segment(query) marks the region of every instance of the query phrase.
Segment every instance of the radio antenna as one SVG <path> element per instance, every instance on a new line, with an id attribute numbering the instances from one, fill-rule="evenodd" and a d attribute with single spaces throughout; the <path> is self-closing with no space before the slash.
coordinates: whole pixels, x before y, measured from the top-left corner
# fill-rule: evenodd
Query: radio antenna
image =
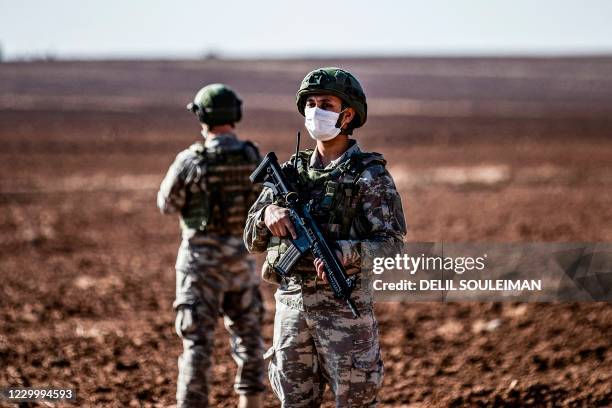
<path id="1" fill-rule="evenodd" d="M 297 170 L 297 163 L 299 150 L 300 140 L 300 135 L 301 137 L 300 131 L 297 131 L 297 135 L 296 150 L 294 158 L 294 162 L 293 165 L 296 170 Z"/>

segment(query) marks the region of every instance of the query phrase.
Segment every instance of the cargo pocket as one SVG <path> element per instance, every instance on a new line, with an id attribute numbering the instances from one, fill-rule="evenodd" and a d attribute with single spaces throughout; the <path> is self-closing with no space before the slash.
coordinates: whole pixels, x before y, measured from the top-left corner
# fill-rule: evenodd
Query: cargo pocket
<path id="1" fill-rule="evenodd" d="M 350 406 L 359 407 L 366 407 L 375 406 L 376 402 L 376 396 L 382 384 L 384 367 L 380 355 L 380 348 L 377 339 L 373 338 L 365 340 L 355 340 L 354 347 L 351 357 L 351 368 L 349 400 Z"/>
<path id="2" fill-rule="evenodd" d="M 284 247 L 287 247 L 282 244 L 283 240 L 279 237 L 271 237 L 267 247 L 267 252 L 265 262 L 272 268 L 275 266 L 282 253 L 284 252 Z"/>
<path id="3" fill-rule="evenodd" d="M 261 276 L 264 281 L 276 284 L 278 284 L 281 282 L 281 278 L 274 269 L 274 267 L 278 261 L 281 255 L 281 238 L 277 237 L 271 237 L 267 247 L 267 252 L 266 257 L 263 263 L 262 272 Z"/>
<path id="4" fill-rule="evenodd" d="M 178 335 L 182 338 L 187 338 L 196 332 L 196 317 L 195 306 L 190 304 L 182 304 L 177 307 L 177 314 L 175 322 L 175 328 Z"/>

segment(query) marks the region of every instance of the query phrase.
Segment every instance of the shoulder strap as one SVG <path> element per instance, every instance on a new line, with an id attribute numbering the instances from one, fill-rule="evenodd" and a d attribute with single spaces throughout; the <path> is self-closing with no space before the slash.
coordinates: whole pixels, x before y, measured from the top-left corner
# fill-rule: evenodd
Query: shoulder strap
<path id="1" fill-rule="evenodd" d="M 342 179 L 342 183 L 346 185 L 354 185 L 366 169 L 375 165 L 382 165 L 383 167 L 386 165 L 386 161 L 382 155 L 382 154 L 374 152 L 361 152 L 352 155 L 349 159 L 333 171 L 337 172 L 334 176 Z"/>
<path id="2" fill-rule="evenodd" d="M 354 154 L 349 160 L 349 165 L 347 170 L 351 175 L 356 176 L 356 180 L 368 167 L 375 165 L 381 165 L 385 167 L 387 163 L 382 154 L 375 152 L 360 152 L 362 153 Z"/>
<path id="3" fill-rule="evenodd" d="M 261 156 L 258 148 L 255 143 L 249 140 L 245 140 L 243 141 L 242 142 L 242 149 L 245 159 L 249 160 L 249 156 L 247 152 L 249 148 L 253 150 L 255 152 L 256 156 L 256 160 L 260 160 Z"/>
<path id="4" fill-rule="evenodd" d="M 347 163 L 347 168 L 341 180 L 341 185 L 336 187 L 343 189 L 344 193 L 343 213 L 340 217 L 342 221 L 340 223 L 340 236 L 348 236 L 355 217 L 357 213 L 357 207 L 359 204 L 359 198 L 361 192 L 357 182 L 365 170 L 372 166 L 379 165 L 386 166 L 386 161 L 381 154 L 373 152 L 361 152 L 351 156 Z"/>
<path id="5" fill-rule="evenodd" d="M 329 175 L 328 179 L 335 179 L 348 174 L 352 178 L 357 179 L 363 172 L 367 168 L 373 165 L 378 164 L 386 165 L 386 162 L 381 154 L 377 153 L 365 153 L 362 152 L 354 154 L 347 160 L 334 169 Z"/>

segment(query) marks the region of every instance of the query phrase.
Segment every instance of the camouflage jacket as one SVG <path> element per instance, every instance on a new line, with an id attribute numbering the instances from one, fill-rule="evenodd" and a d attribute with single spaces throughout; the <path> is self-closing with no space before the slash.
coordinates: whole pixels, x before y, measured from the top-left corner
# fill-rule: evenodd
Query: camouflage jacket
<path id="1" fill-rule="evenodd" d="M 183 241 L 196 244 L 200 241 L 205 242 L 210 236 L 219 235 L 240 237 L 248 208 L 260 192 L 260 188 L 251 184 L 247 177 L 260 160 L 259 152 L 253 144 L 239 140 L 234 134 L 229 133 L 206 139 L 205 143 L 197 143 L 179 153 L 169 169 L 161 184 L 157 197 L 157 205 L 163 214 L 180 213 L 181 225 Z M 218 199 L 223 192 L 211 190 L 211 183 L 220 182 L 222 191 L 230 191 L 231 204 L 217 205 L 223 213 L 221 220 L 218 211 L 205 216 L 209 219 L 209 224 L 203 228 L 198 225 L 198 221 L 204 208 L 210 207 L 210 200 Z M 216 155 L 217 158 L 230 151 L 234 152 L 239 151 L 244 153 L 244 159 L 240 156 L 240 163 L 226 163 L 218 160 L 213 170 L 207 161 L 205 155 Z"/>
<path id="2" fill-rule="evenodd" d="M 390 174 L 379 161 L 365 167 L 355 182 L 359 192 L 356 208 L 357 213 L 347 235 L 337 240 L 327 240 L 335 242 L 342 254 L 342 260 L 349 273 L 354 273 L 360 269 L 360 247 L 363 242 L 401 242 L 406 232 L 405 221 L 400 197 Z M 271 189 L 265 188 L 249 211 L 244 232 L 244 241 L 249 252 L 259 252 L 268 251 L 262 274 L 263 279 L 275 283 L 280 283 L 280 277 L 272 271 L 272 266 L 288 243 L 287 240 L 273 237 L 263 221 L 265 208 L 275 202 Z M 309 154 L 308 168 L 314 170 L 332 171 L 355 155 L 362 153 L 356 141 L 351 140 L 351 145 L 342 156 L 323 167 L 316 150 Z M 297 264 L 295 270 L 301 272 L 314 272 L 311 257 Z M 306 192 L 313 198 L 321 199 L 321 192 L 314 189 Z M 324 233 L 325 235 L 325 226 L 321 226 Z M 364 221 L 367 225 L 359 226 Z M 307 153 L 301 151 L 300 156 Z"/>

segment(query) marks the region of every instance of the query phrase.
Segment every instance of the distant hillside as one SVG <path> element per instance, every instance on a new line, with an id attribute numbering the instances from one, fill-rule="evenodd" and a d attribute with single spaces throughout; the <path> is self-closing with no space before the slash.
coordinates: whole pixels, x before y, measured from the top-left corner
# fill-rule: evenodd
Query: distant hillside
<path id="1" fill-rule="evenodd" d="M 211 82 L 224 82 L 233 86 L 243 97 L 248 108 L 285 111 L 293 109 L 294 94 L 300 81 L 309 70 L 320 66 L 337 65 L 353 71 L 364 84 L 369 100 L 371 114 L 446 117 L 520 117 L 535 118 L 562 117 L 585 118 L 612 118 L 612 57 L 587 58 L 418 58 L 278 60 L 223 60 L 42 62 L 0 64 L 0 110 L 50 109 L 57 110 L 135 111 L 148 107 L 172 108 L 184 105 L 198 87 Z"/>

